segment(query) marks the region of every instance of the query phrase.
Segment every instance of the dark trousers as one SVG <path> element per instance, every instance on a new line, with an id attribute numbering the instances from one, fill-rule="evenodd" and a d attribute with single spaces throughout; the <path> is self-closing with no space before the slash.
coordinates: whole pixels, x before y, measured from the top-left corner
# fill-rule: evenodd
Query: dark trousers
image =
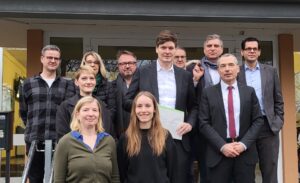
<path id="1" fill-rule="evenodd" d="M 259 165 L 262 175 L 262 177 L 263 183 L 278 183 L 277 176 L 278 157 L 279 151 L 279 133 L 275 134 L 271 131 L 267 118 L 264 118 L 264 125 L 262 128 L 259 136 L 256 143 L 259 159 Z"/>
<path id="2" fill-rule="evenodd" d="M 177 177 L 177 183 L 192 183 L 193 179 L 193 177 L 191 173 L 191 156 L 190 152 L 186 151 L 184 147 L 183 146 L 182 141 L 178 140 L 174 140 L 175 142 L 176 149 L 177 155 L 177 169 L 176 167 L 177 173 L 176 171 Z"/>
<path id="3" fill-rule="evenodd" d="M 28 173 L 28 177 L 30 181 L 30 183 L 41 183 L 43 182 L 44 174 L 44 156 L 45 156 L 44 152 L 39 152 L 34 149 L 35 152 L 33 158 L 31 162 L 31 165 Z M 26 155 L 28 155 L 31 143 L 26 143 Z"/>
<path id="4" fill-rule="evenodd" d="M 255 164 L 248 164 L 245 160 L 241 159 L 241 157 L 232 158 L 228 158 L 224 156 L 222 159 L 215 167 L 209 168 L 210 183 L 255 183 Z"/>
<path id="5" fill-rule="evenodd" d="M 192 151 L 192 160 L 196 160 L 198 163 L 197 162 L 199 172 L 196 173 L 199 173 L 195 176 L 198 176 L 196 179 L 197 181 L 198 179 L 200 173 L 200 181 L 194 183 L 207 183 L 209 182 L 207 174 L 208 170 L 208 168 L 206 164 L 206 151 L 207 141 L 205 138 L 199 131 L 195 130 L 195 132 L 194 130 L 191 137 Z"/>

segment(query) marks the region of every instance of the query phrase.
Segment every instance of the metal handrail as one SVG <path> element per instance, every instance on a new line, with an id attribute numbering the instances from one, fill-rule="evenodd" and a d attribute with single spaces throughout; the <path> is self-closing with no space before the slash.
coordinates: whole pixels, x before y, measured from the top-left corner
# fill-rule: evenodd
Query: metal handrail
<path id="1" fill-rule="evenodd" d="M 28 161 L 26 162 L 22 176 L 22 183 L 26 183 L 26 182 L 28 175 L 29 169 L 30 169 L 33 157 L 34 157 L 35 151 L 40 152 L 45 152 L 45 156 L 44 173 L 44 177 L 43 182 L 46 183 L 51 183 L 53 179 L 53 164 L 52 155 L 54 151 L 53 147 L 52 146 L 52 140 L 45 140 L 45 148 L 43 149 L 38 149 L 37 146 L 37 142 L 35 141 L 32 142 L 30 148 L 28 155 Z"/>
<path id="2" fill-rule="evenodd" d="M 36 144 L 36 143 L 35 139 L 31 144 L 30 149 L 28 155 L 28 159 L 25 165 L 24 170 L 22 175 L 22 179 L 21 183 L 26 183 L 26 181 L 28 174 L 31 164 L 33 156 L 34 156 Z"/>

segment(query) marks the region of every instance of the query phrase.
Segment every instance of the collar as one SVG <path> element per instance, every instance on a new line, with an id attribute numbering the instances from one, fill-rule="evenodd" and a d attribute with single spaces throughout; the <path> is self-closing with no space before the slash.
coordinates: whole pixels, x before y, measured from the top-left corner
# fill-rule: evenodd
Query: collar
<path id="1" fill-rule="evenodd" d="M 83 137 L 79 131 L 71 131 L 71 134 L 75 139 L 79 140 L 83 140 Z M 97 134 L 97 142 L 99 139 L 99 141 L 103 139 L 104 137 L 109 135 L 109 134 L 105 132 L 101 132 Z"/>
<path id="2" fill-rule="evenodd" d="M 167 70 L 161 67 L 158 59 L 156 63 L 158 64 L 156 64 L 157 66 L 157 72 L 162 71 L 166 71 L 174 73 L 174 65 L 172 64 L 171 68 L 167 69 Z"/>
<path id="3" fill-rule="evenodd" d="M 245 71 L 249 70 L 252 71 L 260 70 L 260 66 L 258 60 L 257 63 L 255 67 L 254 68 L 250 68 L 245 62 L 244 66 L 245 64 Z"/>
<path id="4" fill-rule="evenodd" d="M 212 62 L 207 59 L 207 57 L 204 57 L 203 59 L 203 63 L 208 67 L 212 69 L 217 70 L 217 64 Z"/>
<path id="5" fill-rule="evenodd" d="M 227 90 L 228 86 L 231 86 L 229 85 L 222 80 L 221 79 L 220 83 L 222 90 Z M 237 82 L 235 79 L 235 82 L 231 85 L 233 88 L 234 89 L 238 88 L 237 87 Z"/>

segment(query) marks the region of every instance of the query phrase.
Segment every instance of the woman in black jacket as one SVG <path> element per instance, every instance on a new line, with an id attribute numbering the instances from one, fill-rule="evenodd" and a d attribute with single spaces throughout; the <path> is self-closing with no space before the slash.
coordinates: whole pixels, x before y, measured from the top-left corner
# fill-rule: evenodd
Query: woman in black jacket
<path id="1" fill-rule="evenodd" d="M 105 66 L 102 59 L 100 55 L 94 51 L 89 51 L 84 54 L 82 59 L 81 66 L 86 65 L 92 67 L 96 74 L 96 85 L 93 91 L 93 95 L 97 96 L 98 97 L 106 104 L 108 109 L 109 109 L 112 116 L 111 115 L 111 120 L 114 121 L 114 118 L 116 110 L 115 91 L 112 84 L 108 80 L 106 76 L 106 71 Z"/>
<path id="2" fill-rule="evenodd" d="M 98 100 L 101 106 L 103 123 L 104 128 L 106 132 L 112 134 L 113 132 L 112 122 L 110 116 L 110 112 L 107 108 L 107 106 L 99 97 L 92 94 L 96 84 L 96 80 L 95 73 L 91 68 L 92 67 L 85 66 L 81 66 L 78 70 L 75 75 L 75 85 L 79 88 L 79 92 L 78 92 L 72 97 L 62 102 L 59 107 L 56 114 L 56 123 L 57 141 L 63 136 L 72 130 L 70 128 L 71 117 L 74 108 L 76 104 L 79 99 L 85 96 L 92 96 Z"/>

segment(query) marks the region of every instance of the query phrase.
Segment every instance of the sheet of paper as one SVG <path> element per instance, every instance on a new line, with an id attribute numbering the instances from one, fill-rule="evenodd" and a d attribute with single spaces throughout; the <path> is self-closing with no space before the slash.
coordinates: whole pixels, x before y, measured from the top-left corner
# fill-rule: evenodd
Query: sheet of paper
<path id="1" fill-rule="evenodd" d="M 182 140 L 182 136 L 178 135 L 176 132 L 176 130 L 179 124 L 183 122 L 184 122 L 184 112 L 179 110 L 174 109 L 167 107 L 159 105 L 160 118 L 162 123 L 163 127 L 170 131 L 171 134 L 174 140 L 175 139 Z"/>

